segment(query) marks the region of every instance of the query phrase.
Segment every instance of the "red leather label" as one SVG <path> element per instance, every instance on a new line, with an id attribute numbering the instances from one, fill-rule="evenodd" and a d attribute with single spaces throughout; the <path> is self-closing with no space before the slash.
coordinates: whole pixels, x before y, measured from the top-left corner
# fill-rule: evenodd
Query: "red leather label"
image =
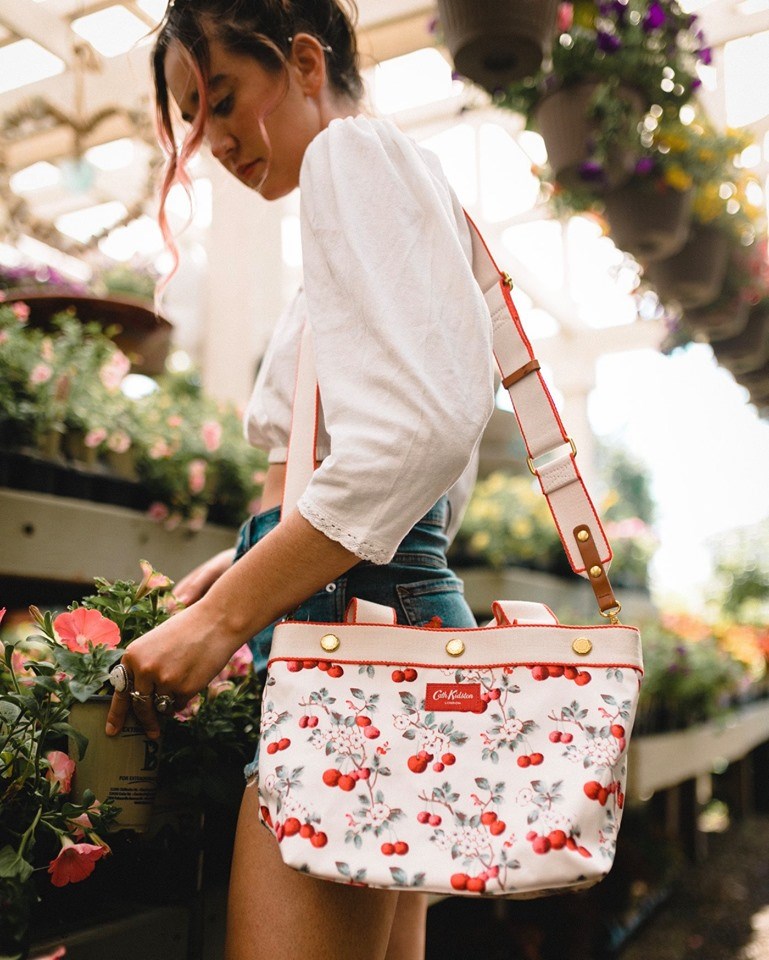
<path id="1" fill-rule="evenodd" d="M 480 683 L 454 684 L 438 684 L 428 683 L 426 686 L 425 709 L 432 711 L 449 711 L 480 712 L 484 706 L 481 697 L 481 687 Z"/>

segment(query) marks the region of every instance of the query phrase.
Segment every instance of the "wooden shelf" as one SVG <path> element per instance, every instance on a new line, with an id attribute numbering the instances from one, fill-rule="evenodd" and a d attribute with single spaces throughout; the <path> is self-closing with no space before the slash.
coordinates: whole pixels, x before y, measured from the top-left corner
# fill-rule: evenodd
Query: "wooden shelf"
<path id="1" fill-rule="evenodd" d="M 761 701 L 731 712 L 724 719 L 679 731 L 631 739 L 629 758 L 628 793 L 633 798 L 646 799 L 656 792 L 669 789 L 689 780 L 722 769 L 728 764 L 743 758 L 759 745 L 769 739 L 769 702 Z"/>
<path id="2" fill-rule="evenodd" d="M 179 579 L 197 565 L 221 550 L 234 545 L 235 533 L 232 529 L 209 525 L 196 533 L 180 527 L 170 532 L 138 511 L 87 501 L 0 488 L 0 576 L 90 584 L 96 576 L 111 579 L 140 579 L 139 559 L 147 559 L 159 570 L 173 579 Z"/>

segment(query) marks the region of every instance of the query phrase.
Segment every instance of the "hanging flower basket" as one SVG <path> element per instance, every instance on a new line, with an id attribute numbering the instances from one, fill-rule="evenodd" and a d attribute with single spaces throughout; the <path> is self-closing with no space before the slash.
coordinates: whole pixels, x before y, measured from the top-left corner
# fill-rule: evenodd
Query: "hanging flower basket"
<path id="1" fill-rule="evenodd" d="M 491 92 L 537 72 L 552 42 L 558 4 L 557 0 L 505 0 L 504 4 L 495 0 L 438 0 L 439 19 L 444 40 L 459 73 Z"/>
<path id="2" fill-rule="evenodd" d="M 107 737 L 105 728 L 111 697 L 95 696 L 82 703 L 74 703 L 68 720 L 74 728 L 88 738 L 88 746 L 84 756 L 78 760 L 74 742 L 70 740 L 69 755 L 78 762 L 72 788 L 72 797 L 78 802 L 86 788 L 103 800 L 112 800 L 121 811 L 114 822 L 118 829 L 129 829 L 139 832 L 146 831 L 156 793 L 159 764 L 159 743 L 146 737 L 143 729 L 131 714 L 121 733 L 114 737 Z"/>
<path id="3" fill-rule="evenodd" d="M 630 254 L 643 264 L 673 256 L 683 248 L 689 236 L 693 192 L 689 190 L 681 191 L 634 179 L 628 183 L 604 195 L 604 215 L 609 227 L 610 236 L 617 246 Z"/>
<path id="4" fill-rule="evenodd" d="M 582 83 L 558 89 L 544 97 L 535 108 L 534 115 L 536 126 L 545 141 L 549 163 L 556 181 L 571 189 L 588 186 L 604 190 L 617 188 L 629 180 L 635 166 L 635 155 L 620 138 L 616 145 L 608 148 L 608 155 L 603 162 L 597 162 L 595 147 L 600 124 L 593 116 L 595 97 L 600 91 L 600 85 L 593 83 Z M 644 102 L 640 94 L 627 87 L 619 87 L 615 95 L 625 106 L 627 115 L 637 115 L 638 121 L 642 118 Z"/>
<path id="5" fill-rule="evenodd" d="M 769 361 L 769 304 L 764 303 L 751 308 L 744 330 L 731 337 L 713 342 L 713 349 L 718 362 L 736 376 L 752 372 L 759 369 Z"/>
<path id="6" fill-rule="evenodd" d="M 719 228 L 698 224 L 693 227 L 688 240 L 682 249 L 675 255 L 649 264 L 645 274 L 663 301 L 677 300 L 685 310 L 703 307 L 712 303 L 718 296 L 723 286 L 729 263 L 730 247 L 728 235 Z"/>

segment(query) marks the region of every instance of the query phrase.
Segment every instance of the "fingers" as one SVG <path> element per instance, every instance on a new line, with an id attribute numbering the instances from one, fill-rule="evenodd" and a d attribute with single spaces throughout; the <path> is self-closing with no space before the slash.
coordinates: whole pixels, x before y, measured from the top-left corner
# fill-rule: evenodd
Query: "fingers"
<path id="1" fill-rule="evenodd" d="M 160 737 L 160 728 L 158 715 L 154 707 L 154 700 L 152 690 L 145 684 L 143 689 L 137 682 L 134 694 L 131 699 L 131 708 L 136 718 L 144 729 L 147 737 L 154 740 Z"/>
<path id="2" fill-rule="evenodd" d="M 106 723 L 105 731 L 108 736 L 115 736 L 122 730 L 129 708 L 129 702 L 128 691 L 120 693 L 116 691 L 113 695 Z"/>

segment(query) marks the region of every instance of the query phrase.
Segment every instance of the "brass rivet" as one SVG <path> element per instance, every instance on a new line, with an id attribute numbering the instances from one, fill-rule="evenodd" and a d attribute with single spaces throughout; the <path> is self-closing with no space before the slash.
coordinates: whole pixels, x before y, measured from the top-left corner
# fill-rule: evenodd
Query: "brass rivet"
<path id="1" fill-rule="evenodd" d="M 572 648 L 575 653 L 581 655 L 588 655 L 592 650 L 592 643 L 587 637 L 577 637 L 572 644 Z"/>
<path id="2" fill-rule="evenodd" d="M 328 652 L 332 652 L 338 649 L 340 645 L 340 641 L 338 637 L 332 634 L 326 634 L 320 639 L 320 644 L 324 651 Z"/>
<path id="3" fill-rule="evenodd" d="M 446 645 L 446 652 L 451 656 L 459 656 L 465 651 L 465 646 L 462 640 L 457 638 L 455 638 L 448 641 Z"/>
<path id="4" fill-rule="evenodd" d="M 603 571 L 601 567 L 597 565 L 593 565 L 590 569 L 589 573 L 592 578 L 598 578 L 602 575 Z"/>
<path id="5" fill-rule="evenodd" d="M 579 541 L 584 543 L 590 539 L 590 535 L 588 531 L 583 529 L 577 533 L 577 538 Z"/>

